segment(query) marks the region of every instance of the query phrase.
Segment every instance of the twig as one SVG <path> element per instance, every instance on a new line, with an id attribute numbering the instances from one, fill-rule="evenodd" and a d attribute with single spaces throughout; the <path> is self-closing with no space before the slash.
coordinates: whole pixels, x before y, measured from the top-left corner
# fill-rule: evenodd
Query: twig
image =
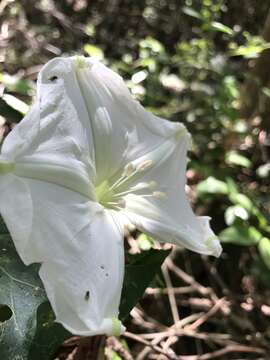
<path id="1" fill-rule="evenodd" d="M 222 349 L 200 355 L 193 355 L 181 356 L 180 355 L 179 360 L 207 360 L 220 357 L 225 355 L 229 353 L 253 353 L 264 354 L 265 352 L 262 348 L 252 347 L 240 345 L 236 344 L 238 345 L 229 345 L 225 347 Z"/>
<path id="2" fill-rule="evenodd" d="M 165 262 L 162 267 L 162 270 L 164 278 L 168 292 L 168 296 L 170 304 L 171 312 L 173 317 L 174 323 L 175 324 L 179 323 L 180 319 L 176 301 L 175 295 L 172 289 L 173 288 L 171 280 L 167 266 L 166 262 Z"/>
<path id="3" fill-rule="evenodd" d="M 191 276 L 175 265 L 171 259 L 169 258 L 167 258 L 166 263 L 169 269 L 172 271 L 185 282 L 190 285 L 195 289 L 202 295 L 209 295 L 213 293 L 213 290 L 210 288 L 205 287 L 199 283 Z"/>
<path id="4" fill-rule="evenodd" d="M 181 287 L 174 287 L 170 290 L 175 294 L 184 294 L 194 292 L 195 290 L 193 286 L 185 286 Z M 149 295 L 163 295 L 168 294 L 168 289 L 166 288 L 149 288 L 146 290 L 146 294 Z"/>
<path id="5" fill-rule="evenodd" d="M 177 360 L 178 358 L 178 356 L 170 354 L 169 352 L 164 350 L 158 346 L 154 345 L 151 343 L 145 340 L 138 335 L 128 332 L 124 332 L 123 336 L 132 339 L 141 343 L 151 348 L 157 352 L 158 353 L 165 355 L 168 359 L 173 360 Z"/>
<path id="6" fill-rule="evenodd" d="M 123 345 L 119 340 L 118 338 L 112 336 L 107 339 L 107 345 L 120 355 L 123 360 L 134 360 L 133 356 L 125 349 Z"/>
<path id="7" fill-rule="evenodd" d="M 225 302 L 225 298 L 222 298 L 218 300 L 210 310 L 206 313 L 205 313 L 191 325 L 188 325 L 188 329 L 190 330 L 194 330 L 196 329 L 209 319 L 212 316 L 221 308 L 223 303 Z"/>

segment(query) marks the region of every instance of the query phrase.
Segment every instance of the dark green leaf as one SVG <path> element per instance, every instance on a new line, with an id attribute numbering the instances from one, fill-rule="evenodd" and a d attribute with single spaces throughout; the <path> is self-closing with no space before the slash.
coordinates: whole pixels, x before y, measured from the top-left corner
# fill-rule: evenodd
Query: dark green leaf
<path id="1" fill-rule="evenodd" d="M 1 359 L 6 360 L 25 360 L 27 359 L 30 346 L 35 333 L 37 324 L 36 319 L 37 309 L 40 304 L 46 299 L 46 295 L 40 280 L 37 274 L 37 265 L 26 266 L 22 263 L 17 254 L 9 235 L 3 233 L 0 237 L 0 305 L 6 309 L 10 309 L 12 316 L 5 321 L 0 323 L 0 349 Z M 3 226 L 0 227 L 5 230 Z"/>
<path id="2" fill-rule="evenodd" d="M 128 255 L 128 263 L 125 269 L 125 276 L 120 307 L 120 318 L 123 319 L 127 317 L 129 313 L 139 300 L 142 296 L 145 290 L 153 279 L 156 274 L 159 270 L 163 262 L 170 252 L 166 250 L 159 250 L 151 249 L 140 254 L 132 255 Z"/>
<path id="3" fill-rule="evenodd" d="M 260 241 L 258 247 L 258 249 L 262 258 L 262 259 L 269 270 L 270 268 L 270 239 L 263 237 Z"/>
<path id="4" fill-rule="evenodd" d="M 72 336 L 67 330 L 65 330 L 61 324 L 54 322 L 55 317 L 50 305 L 48 301 L 39 306 L 37 314 L 37 322 L 36 333 L 31 346 L 29 355 L 28 360 L 48 360 L 53 358 L 57 350 L 64 341 L 68 338 Z"/>

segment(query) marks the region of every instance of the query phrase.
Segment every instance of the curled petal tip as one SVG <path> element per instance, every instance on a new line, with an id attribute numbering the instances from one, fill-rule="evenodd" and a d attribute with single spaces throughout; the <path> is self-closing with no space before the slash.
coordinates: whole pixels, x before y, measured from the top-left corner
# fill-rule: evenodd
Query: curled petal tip
<path id="1" fill-rule="evenodd" d="M 222 245 L 221 247 L 220 242 L 217 236 L 214 235 L 209 237 L 205 240 L 205 244 L 209 250 L 210 254 L 216 257 L 219 257 L 221 255 L 222 251 Z"/>
<path id="2" fill-rule="evenodd" d="M 120 320 L 116 318 L 112 318 L 112 330 L 111 332 L 113 336 L 119 336 L 125 331 L 125 327 L 122 325 Z"/>

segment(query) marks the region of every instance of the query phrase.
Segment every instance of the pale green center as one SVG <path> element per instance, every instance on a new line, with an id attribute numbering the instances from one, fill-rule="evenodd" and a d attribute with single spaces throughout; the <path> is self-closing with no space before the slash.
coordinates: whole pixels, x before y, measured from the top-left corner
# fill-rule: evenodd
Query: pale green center
<path id="1" fill-rule="evenodd" d="M 0 175 L 2 175 L 12 172 L 14 170 L 15 164 L 11 162 L 8 162 L 4 160 L 0 160 Z"/>
<path id="2" fill-rule="evenodd" d="M 114 192 L 110 188 L 109 182 L 106 180 L 105 180 L 95 188 L 95 191 L 96 197 L 99 203 L 106 208 L 113 208 L 112 204 L 114 199 Z"/>
<path id="3" fill-rule="evenodd" d="M 153 191 L 157 184 L 153 181 L 147 182 L 141 182 L 140 180 L 144 172 L 152 165 L 152 161 L 147 160 L 136 166 L 131 163 L 127 164 L 124 169 L 121 176 L 113 182 L 110 183 L 108 180 L 105 180 L 97 186 L 95 188 L 95 195 L 98 202 L 103 206 L 110 209 L 120 210 L 124 208 L 126 204 L 126 196 L 131 194 L 136 195 L 143 197 L 153 197 L 162 198 L 165 194 L 159 191 Z"/>

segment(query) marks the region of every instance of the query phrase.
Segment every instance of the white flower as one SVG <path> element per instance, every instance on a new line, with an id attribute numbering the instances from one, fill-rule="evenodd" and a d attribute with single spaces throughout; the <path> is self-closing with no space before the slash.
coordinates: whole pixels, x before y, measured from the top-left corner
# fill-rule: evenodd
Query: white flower
<path id="1" fill-rule="evenodd" d="M 72 57 L 68 58 L 55 58 L 45 65 L 39 74 L 37 86 L 37 98 L 29 113 L 5 139 L 0 156 L 0 212 L 8 227 L 18 252 L 26 265 L 35 262 L 41 263 L 40 274 L 57 320 L 74 334 L 88 335 L 120 333 L 124 328 L 118 319 L 118 310 L 123 280 L 124 262 L 123 235 L 126 226 L 133 226 L 161 241 L 182 245 L 196 252 L 218 256 L 221 251 L 221 246 L 209 226 L 209 217 L 195 217 L 186 198 L 185 189 L 186 153 L 190 137 L 183 125 L 161 119 L 144 110 L 140 104 L 133 100 L 121 77 L 97 61 L 91 58 Z"/>

